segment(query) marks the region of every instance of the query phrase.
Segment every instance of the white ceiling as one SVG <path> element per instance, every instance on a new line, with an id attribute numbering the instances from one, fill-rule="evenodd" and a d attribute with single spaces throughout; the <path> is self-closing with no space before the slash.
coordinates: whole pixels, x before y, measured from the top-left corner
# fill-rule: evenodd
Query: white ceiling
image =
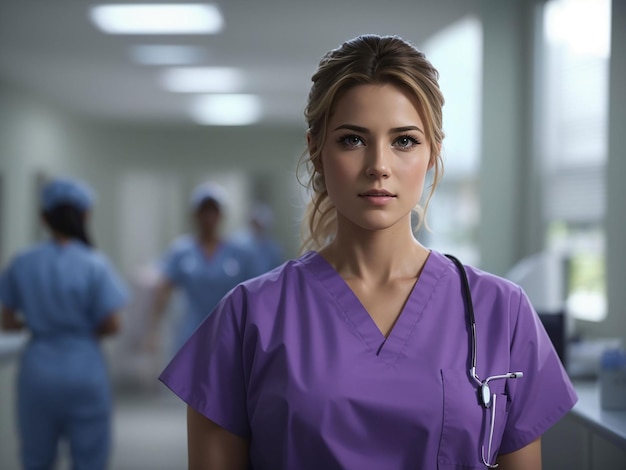
<path id="1" fill-rule="evenodd" d="M 300 126 L 311 74 L 322 54 L 347 39 L 363 33 L 396 34 L 419 45 L 439 30 L 469 15 L 478 15 L 480 0 L 309 0 L 217 0 L 225 20 L 225 29 L 218 35 L 190 36 L 110 36 L 97 31 L 88 18 L 88 6 L 97 3 L 84 0 L 0 0 L 0 78 L 82 117 L 127 122 L 154 123 L 192 123 L 186 108 L 191 96 L 164 91 L 157 80 L 160 67 L 139 65 L 130 60 L 128 49 L 132 44 L 181 44 L 198 45 L 206 50 L 206 60 L 200 65 L 231 66 L 242 68 L 249 80 L 244 92 L 259 94 L 263 101 L 264 123 Z"/>

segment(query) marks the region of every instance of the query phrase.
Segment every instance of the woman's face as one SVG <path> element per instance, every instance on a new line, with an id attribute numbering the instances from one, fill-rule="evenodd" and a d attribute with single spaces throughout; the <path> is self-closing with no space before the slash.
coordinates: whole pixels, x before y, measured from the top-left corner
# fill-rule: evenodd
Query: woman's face
<path id="1" fill-rule="evenodd" d="M 396 225 L 400 220 L 410 224 L 410 214 L 421 198 L 426 174 L 429 168 L 431 150 L 423 123 L 414 100 L 400 88 L 390 84 L 376 85 L 358 85 L 344 94 L 338 101 L 328 124 L 327 138 L 321 152 L 321 167 L 329 197 L 336 207 L 339 224 L 347 222 L 368 230 L 383 230 Z"/>
<path id="2" fill-rule="evenodd" d="M 217 204 L 211 200 L 206 200 L 200 205 L 195 214 L 197 226 L 200 234 L 206 235 L 213 234 L 217 232 L 221 216 L 221 212 Z"/>

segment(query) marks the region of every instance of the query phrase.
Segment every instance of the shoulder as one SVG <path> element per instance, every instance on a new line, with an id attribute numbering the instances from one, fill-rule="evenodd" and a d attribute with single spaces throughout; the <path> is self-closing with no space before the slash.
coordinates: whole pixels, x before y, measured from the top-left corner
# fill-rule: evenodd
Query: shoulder
<path id="1" fill-rule="evenodd" d="M 79 242 L 75 242 L 69 249 L 67 261 L 71 263 L 76 272 L 89 273 L 92 280 L 100 281 L 104 278 L 108 278 L 119 275 L 116 270 L 110 258 L 102 251 L 96 248 L 91 247 Z"/>
<path id="2" fill-rule="evenodd" d="M 232 238 L 222 241 L 222 247 L 224 252 L 235 255 L 250 255 L 254 253 L 254 248 L 252 245 L 245 243 L 238 239 Z"/>
<path id="3" fill-rule="evenodd" d="M 223 297 L 203 324 L 205 333 L 212 337 L 216 331 L 235 331 L 243 342 L 254 341 L 260 338 L 270 338 L 275 332 L 279 324 L 282 331 L 287 321 L 298 316 L 300 310 L 298 307 L 311 285 L 311 278 L 307 273 L 307 266 L 299 259 L 289 260 L 275 268 L 261 275 L 244 281 L 238 284 Z"/>
<path id="4" fill-rule="evenodd" d="M 239 285 L 241 291 L 247 295 L 255 296 L 260 295 L 272 295 L 280 293 L 281 290 L 288 286 L 293 289 L 283 293 L 297 295 L 298 291 L 297 286 L 302 285 L 301 281 L 309 275 L 311 253 L 297 258 L 288 260 L 276 267 L 261 275 L 245 281 Z"/>
<path id="5" fill-rule="evenodd" d="M 23 248 L 16 252 L 9 262 L 8 267 L 12 269 L 15 269 L 31 263 L 37 259 L 44 257 L 48 251 L 50 251 L 51 244 L 48 242 L 42 242 Z"/>
<path id="6" fill-rule="evenodd" d="M 107 268 L 111 267 L 111 262 L 108 256 L 103 252 L 83 245 L 82 249 L 85 256 L 91 263 L 93 265 L 99 268 Z"/>
<path id="7" fill-rule="evenodd" d="M 253 316 L 260 315 L 266 317 L 273 312 L 277 312 L 301 298 L 304 291 L 311 287 L 311 274 L 309 270 L 309 261 L 310 255 L 305 255 L 299 258 L 287 260 L 282 264 L 267 272 L 242 282 L 236 286 L 223 298 L 219 309 L 233 310 L 233 313 L 243 312 L 247 316 L 248 312 Z"/>
<path id="8" fill-rule="evenodd" d="M 532 308 L 526 295 L 520 286 L 507 279 L 474 266 L 462 263 L 469 285 L 472 303 L 477 316 L 482 315 L 488 315 L 493 318 L 506 316 L 511 324 L 515 324 L 521 311 L 530 312 Z M 438 253 L 437 255 L 443 265 L 444 276 L 447 281 L 445 285 L 448 291 L 462 292 L 462 273 L 453 261 Z"/>
<path id="9" fill-rule="evenodd" d="M 482 295 L 487 294 L 510 296 L 508 295 L 519 296 L 521 293 L 521 288 L 512 281 L 484 270 L 475 266 L 464 263 L 460 260 L 466 274 L 471 291 Z M 437 252 L 432 252 L 441 259 L 445 267 L 446 274 L 449 276 L 460 278 L 461 273 L 457 265 L 445 255 Z"/>
<path id="10" fill-rule="evenodd" d="M 185 234 L 179 236 L 172 241 L 166 249 L 166 253 L 170 255 L 177 255 L 182 254 L 188 252 L 194 248 L 196 242 L 194 237 L 190 234 Z"/>

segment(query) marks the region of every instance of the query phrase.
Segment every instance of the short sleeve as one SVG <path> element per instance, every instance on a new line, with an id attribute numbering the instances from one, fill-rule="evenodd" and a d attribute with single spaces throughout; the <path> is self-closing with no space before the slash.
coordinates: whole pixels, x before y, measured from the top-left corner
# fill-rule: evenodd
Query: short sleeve
<path id="1" fill-rule="evenodd" d="M 501 442 L 500 453 L 509 453 L 524 447 L 538 438 L 567 413 L 577 401 L 577 396 L 569 378 L 538 316 L 532 307 L 525 293 L 519 288 L 520 299 L 517 320 L 514 325 L 511 347 L 511 371 L 522 371 L 525 375 L 519 379 L 507 381 L 509 404 L 507 424 Z"/>
<path id="2" fill-rule="evenodd" d="M 11 262 L 8 266 L 2 273 L 0 276 L 0 302 L 6 307 L 11 309 L 18 310 L 22 308 L 20 292 L 16 281 L 15 274 L 16 265 L 15 262 Z"/>
<path id="3" fill-rule="evenodd" d="M 95 292 L 94 299 L 94 311 L 96 315 L 96 320 L 101 321 L 109 315 L 123 307 L 127 302 L 129 297 L 128 288 L 117 272 L 106 258 L 103 255 L 99 260 L 97 273 L 95 279 L 94 288 Z"/>
<path id="4" fill-rule="evenodd" d="M 163 383 L 192 408 L 227 430 L 244 438 L 248 438 L 250 434 L 248 420 L 242 337 L 242 327 L 238 318 L 242 317 L 244 304 L 239 289 L 235 289 L 221 300 L 212 313 L 204 321 L 177 353 L 158 378 Z"/>
<path id="5" fill-rule="evenodd" d="M 182 281 L 182 275 L 181 262 L 183 253 L 183 249 L 181 241 L 177 240 L 168 249 L 162 257 L 158 265 L 161 273 L 166 279 L 174 284 L 180 284 Z"/>

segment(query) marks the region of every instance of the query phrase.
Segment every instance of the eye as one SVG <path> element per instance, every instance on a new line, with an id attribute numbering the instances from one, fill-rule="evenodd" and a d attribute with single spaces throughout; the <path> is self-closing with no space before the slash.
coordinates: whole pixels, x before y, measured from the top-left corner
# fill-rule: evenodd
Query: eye
<path id="1" fill-rule="evenodd" d="M 364 144 L 364 143 L 360 136 L 353 134 L 345 134 L 338 138 L 338 142 L 344 146 L 350 148 L 357 147 Z"/>
<path id="2" fill-rule="evenodd" d="M 417 139 L 409 135 L 401 135 L 403 136 L 399 136 L 394 142 L 394 145 L 402 149 L 410 149 L 417 145 L 421 144 L 420 143 Z"/>

